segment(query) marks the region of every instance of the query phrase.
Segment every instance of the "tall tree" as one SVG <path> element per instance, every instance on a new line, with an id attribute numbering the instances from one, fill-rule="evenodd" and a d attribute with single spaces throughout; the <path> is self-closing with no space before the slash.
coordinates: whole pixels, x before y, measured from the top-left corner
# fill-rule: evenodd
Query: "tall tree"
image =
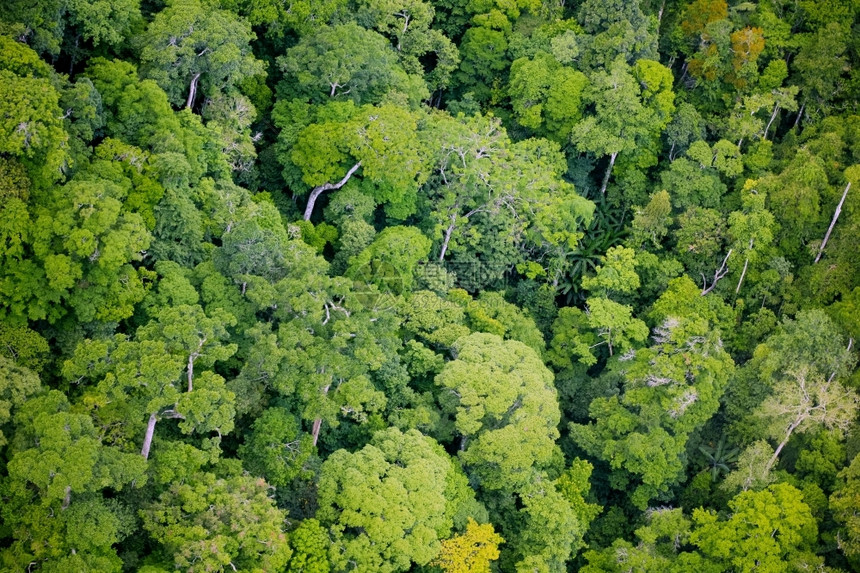
<path id="1" fill-rule="evenodd" d="M 581 227 L 592 218 L 593 204 L 576 193 L 572 186 L 561 178 L 565 164 L 556 144 L 535 138 L 513 144 L 495 118 L 477 117 L 459 120 L 438 116 L 428 135 L 433 174 L 422 190 L 422 198 L 431 214 L 424 225 L 431 225 L 439 245 L 438 260 L 443 263 L 448 256 L 458 265 L 473 265 L 471 271 L 484 266 L 490 280 L 512 262 L 523 263 L 535 259 L 542 261 L 526 266 L 556 285 L 565 269 L 565 253 L 574 248 L 583 233 Z M 477 288 L 486 282 L 477 282 Z"/>
<path id="2" fill-rule="evenodd" d="M 380 203 L 385 204 L 388 214 L 400 220 L 415 212 L 418 187 L 425 175 L 420 145 L 416 135 L 418 117 L 407 110 L 391 104 L 356 107 L 351 102 L 330 104 L 318 110 L 316 119 L 312 115 L 304 126 L 294 124 L 286 114 L 292 105 L 294 113 L 301 110 L 308 114 L 309 109 L 295 102 L 275 110 L 276 120 L 284 128 L 280 135 L 280 160 L 284 168 L 284 176 L 297 195 L 309 194 L 304 213 L 305 220 L 310 220 L 317 201 L 324 192 L 342 188 L 354 178 L 360 180 L 362 190 Z"/>
<path id="3" fill-rule="evenodd" d="M 574 126 L 571 135 L 571 143 L 581 152 L 591 153 L 599 158 L 609 156 L 609 162 L 602 179 L 599 192 L 604 195 L 614 166 L 620 154 L 647 154 L 648 148 L 653 148 L 662 131 L 668 124 L 674 109 L 671 72 L 660 64 L 649 60 L 639 60 L 632 69 L 622 58 L 617 58 L 608 69 L 594 72 L 590 77 L 591 83 L 584 92 L 584 99 L 591 113 L 586 114 L 585 119 Z"/>
<path id="4" fill-rule="evenodd" d="M 399 64 L 397 52 L 384 37 L 375 31 L 365 29 L 352 22 L 346 24 L 321 28 L 313 34 L 305 37 L 277 61 L 289 82 L 284 85 L 285 95 L 321 104 L 330 99 L 341 100 L 350 100 L 357 104 L 380 104 L 388 94 L 399 93 L 413 106 L 428 98 L 429 94 L 419 69 L 410 74 Z"/>
<path id="5" fill-rule="evenodd" d="M 589 453 L 608 462 L 614 471 L 610 483 L 617 489 L 629 489 L 631 480 L 636 480 L 630 499 L 637 506 L 644 509 L 650 500 L 666 495 L 668 488 L 683 476 L 686 444 L 691 433 L 702 426 L 717 410 L 734 365 L 730 356 L 724 351 L 714 319 L 709 320 L 708 303 L 688 278 L 672 280 L 668 290 L 655 305 L 652 317 L 658 325 L 652 332 L 653 345 L 649 348 L 635 349 L 615 358 L 618 370 L 623 377 L 623 391 L 620 395 L 596 398 L 588 409 L 594 422 L 588 425 L 570 424 L 572 438 Z"/>
<path id="6" fill-rule="evenodd" d="M 0 106 L 3 120 L 0 124 L 0 150 L 4 155 L 16 158 L 28 169 L 30 176 L 39 187 L 46 187 L 61 179 L 68 165 L 67 148 L 68 135 L 64 129 L 63 112 L 60 108 L 60 94 L 51 81 L 49 69 L 45 65 L 22 66 L 10 58 L 4 60 L 0 72 Z M 23 52 L 19 55 L 38 63 L 32 50 L 17 48 L 14 52 Z"/>
<path id="7" fill-rule="evenodd" d="M 285 5 L 275 0 L 243 0 L 239 3 L 240 11 L 253 26 L 265 26 L 267 36 L 277 40 L 291 30 L 301 36 L 305 36 L 330 23 L 341 13 L 346 10 L 347 4 L 346 0 L 300 0 L 289 5 Z"/>
<path id="8" fill-rule="evenodd" d="M 830 498 L 830 507 L 835 519 L 842 527 L 837 538 L 839 546 L 843 553 L 855 562 L 860 556 L 860 524 L 856 510 L 860 501 L 860 457 L 855 456 L 850 465 L 839 473 L 836 487 Z"/>
<path id="9" fill-rule="evenodd" d="M 63 373 L 68 379 L 87 380 L 94 383 L 87 393 L 95 408 L 95 415 L 107 426 L 120 423 L 122 427 L 111 438 L 128 449 L 142 443 L 140 453 L 143 458 L 149 457 L 158 420 L 177 419 L 182 432 L 188 434 L 193 432 L 226 434 L 233 430 L 234 394 L 225 388 L 223 377 L 200 367 L 204 364 L 211 368 L 217 360 L 223 360 L 235 353 L 235 346 L 222 344 L 218 336 L 224 334 L 224 325 L 235 320 L 225 313 L 216 314 L 216 319 L 209 319 L 198 306 L 181 306 L 177 308 L 165 308 L 151 321 L 139 329 L 135 339 L 121 334 L 106 340 L 87 340 L 78 345 L 72 358 L 65 363 Z"/>
<path id="10" fill-rule="evenodd" d="M 776 439 L 780 440 L 767 466 L 769 470 L 776 462 L 780 453 L 794 433 L 807 431 L 812 427 L 846 430 L 853 425 L 857 412 L 860 407 L 860 398 L 852 389 L 844 387 L 835 377 L 835 373 L 827 378 L 806 369 L 785 372 L 785 378 L 774 385 L 772 394 L 760 406 L 758 415 L 770 420 L 769 433 Z"/>
<path id="11" fill-rule="evenodd" d="M 439 399 L 444 411 L 453 417 L 456 430 L 460 437 L 460 457 L 471 476 L 489 490 L 519 488 L 531 481 L 533 473 L 551 460 L 558 433 L 556 426 L 560 416 L 551 374 L 534 351 L 521 343 L 513 341 L 504 341 L 496 335 L 477 333 L 459 340 L 455 345 L 457 359 L 446 364 L 435 380 L 441 391 Z"/>
<path id="12" fill-rule="evenodd" d="M 772 214 L 764 208 L 766 198 L 763 193 L 758 193 L 755 189 L 751 189 L 746 193 L 742 194 L 743 209 L 730 214 L 728 234 L 733 243 L 730 247 L 737 256 L 730 266 L 735 266 L 735 272 L 743 259 L 743 265 L 740 270 L 739 278 L 734 293 L 739 293 L 751 264 L 755 267 L 768 251 L 773 239 L 774 218 Z"/>
<path id="13" fill-rule="evenodd" d="M 798 313 L 794 319 L 785 319 L 773 334 L 755 348 L 752 358 L 744 365 L 727 391 L 726 400 L 726 411 L 731 434 L 747 442 L 772 436 L 767 429 L 766 418 L 753 414 L 770 395 L 778 402 L 783 399 L 791 402 L 799 396 L 797 375 L 802 373 L 804 382 L 817 385 L 822 390 L 829 389 L 828 380 L 837 384 L 832 389 L 836 392 L 841 385 L 838 381 L 845 380 L 856 364 L 856 359 L 839 329 L 822 310 L 811 310 Z M 795 404 L 803 412 L 805 407 L 815 407 L 815 394 L 810 394 Z M 787 425 L 774 436 L 781 441 L 789 423 L 782 415 L 776 418 Z M 773 390 L 781 384 L 786 392 L 782 399 L 773 394 Z"/>
<path id="14" fill-rule="evenodd" d="M 760 492 L 744 491 L 728 503 L 732 513 L 728 519 L 719 520 L 716 514 L 702 509 L 695 510 L 693 516 L 695 528 L 690 537 L 690 541 L 697 546 L 703 554 L 723 567 L 741 571 L 775 571 L 784 570 L 786 564 L 808 568 L 818 565 L 821 561 L 813 554 L 817 535 L 817 525 L 809 506 L 804 501 L 800 491 L 788 484 L 775 484 Z"/>
<path id="15" fill-rule="evenodd" d="M 703 558 L 699 553 L 682 550 L 689 542 L 692 523 L 683 513 L 682 508 L 654 508 L 645 515 L 645 524 L 634 532 L 638 542 L 634 545 L 625 539 L 617 539 L 612 545 L 601 550 L 594 549 L 585 553 L 588 564 L 580 570 L 584 573 L 620 573 L 624 571 L 651 571 L 658 570 L 676 573 L 695 570 L 705 573 L 717 573 L 725 570 Z"/>
<path id="16" fill-rule="evenodd" d="M 585 64 L 594 69 L 608 67 L 619 58 L 631 63 L 643 59 L 657 59 L 657 39 L 654 28 L 654 23 L 643 12 L 639 1 L 627 2 L 616 0 L 586 0 L 578 6 L 577 20 L 586 33 L 579 37 L 583 45 L 584 51 L 582 59 Z"/>
<path id="17" fill-rule="evenodd" d="M 11 445 L 8 474 L 2 481 L 3 497 L 2 518 L 12 528 L 13 542 L 0 553 L 0 562 L 12 569 L 24 569 L 34 560 L 56 570 L 93 569 L 120 572 L 122 563 L 112 546 L 130 531 L 133 518 L 120 504 L 102 497 L 103 492 L 113 496 L 127 486 L 140 487 L 146 482 L 146 462 L 139 456 L 104 444 L 90 415 L 74 412 L 68 400 L 60 391 L 51 390 L 30 400 L 16 412 L 16 432 Z"/>
<path id="18" fill-rule="evenodd" d="M 420 0 L 359 0 L 356 20 L 364 26 L 374 29 L 391 39 L 402 65 L 407 72 L 418 75 L 423 74 L 431 91 L 447 88 L 452 74 L 459 63 L 459 54 L 455 45 L 441 32 L 431 28 L 435 13 L 434 7 L 431 3 Z M 427 55 L 435 55 L 437 60 L 430 70 L 422 61 L 428 61 Z"/>
<path id="19" fill-rule="evenodd" d="M 71 51 L 72 61 L 78 56 L 74 51 L 82 41 L 91 42 L 94 47 L 107 46 L 118 48 L 127 40 L 141 20 L 140 7 L 140 0 L 98 0 L 91 2 L 76 0 L 54 0 L 33 4 L 20 0 L 11 0 L 0 14 L 0 18 L 10 24 L 21 24 L 24 28 L 24 36 L 38 52 L 47 52 L 55 56 L 60 52 L 61 48 Z M 64 36 L 71 43 L 63 46 Z"/>
<path id="20" fill-rule="evenodd" d="M 465 479 L 441 447 L 433 440 L 414 430 L 403 433 L 393 427 L 375 434 L 369 445 L 354 453 L 343 450 L 336 451 L 323 463 L 320 476 L 318 520 L 328 527 L 333 540 L 330 557 L 337 569 L 353 568 L 357 571 L 395 572 L 408 570 L 412 563 L 427 565 L 441 550 L 440 539 L 446 538 L 451 531 L 453 514 L 469 499 L 449 498 L 455 494 L 454 483 Z"/>
<path id="21" fill-rule="evenodd" d="M 222 570 L 279 570 L 286 565 L 292 552 L 283 529 L 284 513 L 276 507 L 268 495 L 268 485 L 261 479 L 240 475 L 220 477 L 210 473 L 197 473 L 185 482 L 175 482 L 155 500 L 145 505 L 139 512 L 144 528 L 154 540 L 162 545 L 169 561 L 166 565 L 171 568 L 181 568 L 191 572 Z"/>
<path id="22" fill-rule="evenodd" d="M 37 393 L 41 388 L 39 377 L 30 369 L 19 365 L 5 357 L 0 356 L 0 406 L 0 447 L 5 446 L 9 439 L 1 430 L 11 421 L 14 409 L 21 407 L 32 395 Z"/>
<path id="23" fill-rule="evenodd" d="M 24 318 L 58 320 L 70 308 L 81 322 L 121 320 L 132 315 L 134 304 L 143 299 L 145 271 L 139 270 L 131 264 L 141 260 L 151 238 L 139 214 L 126 211 L 123 202 L 129 190 L 107 180 L 99 179 L 85 180 L 81 178 L 61 187 L 55 187 L 34 197 L 32 228 L 29 233 L 29 241 L 33 256 L 7 268 L 5 279 L 5 305 L 12 316 L 19 320 Z"/>
<path id="24" fill-rule="evenodd" d="M 382 293 L 400 294 L 412 290 L 414 279 L 419 262 L 426 261 L 432 242 L 414 227 L 392 226 L 382 231 L 367 248 L 351 259 L 345 275 L 377 286 Z"/>
<path id="25" fill-rule="evenodd" d="M 156 81 L 168 95 L 170 102 L 177 107 L 195 108 L 199 90 L 206 99 L 213 99 L 223 93 L 232 93 L 243 80 L 264 73 L 265 65 L 255 58 L 249 44 L 255 37 L 248 24 L 229 12 L 212 8 L 196 0 L 173 0 L 166 9 L 158 13 L 148 27 L 142 39 L 141 64 L 143 75 Z"/>
<path id="26" fill-rule="evenodd" d="M 845 26 L 837 22 L 832 22 L 815 33 L 805 37 L 801 49 L 793 63 L 792 68 L 796 72 L 799 85 L 801 89 L 800 100 L 803 105 L 803 111 L 813 116 L 827 115 L 845 92 L 847 84 L 845 73 L 851 68 L 845 56 L 849 34 Z M 796 123 L 801 120 L 799 114 Z"/>
<path id="27" fill-rule="evenodd" d="M 492 524 L 479 525 L 475 520 L 470 517 L 464 533 L 442 541 L 439 556 L 431 564 L 439 566 L 447 573 L 490 573 L 490 562 L 499 558 L 498 545 L 504 542 L 503 538 L 495 532 Z"/>
<path id="28" fill-rule="evenodd" d="M 569 141 L 571 130 L 582 118 L 583 106 L 583 93 L 589 81 L 585 74 L 568 66 L 563 66 L 550 54 L 540 52 L 532 58 L 521 58 L 514 61 L 510 69 L 509 94 L 516 120 L 521 125 L 540 135 L 553 139 L 564 145 Z"/>

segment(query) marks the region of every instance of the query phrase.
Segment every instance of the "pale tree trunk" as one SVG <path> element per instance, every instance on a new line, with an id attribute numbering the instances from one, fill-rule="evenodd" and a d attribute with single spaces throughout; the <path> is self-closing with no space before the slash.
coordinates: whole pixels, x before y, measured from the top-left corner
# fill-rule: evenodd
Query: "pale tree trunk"
<path id="1" fill-rule="evenodd" d="M 452 234 L 455 226 L 457 215 L 454 213 L 451 217 L 451 223 L 446 230 L 441 250 L 439 257 L 439 262 L 444 262 L 444 257 L 447 251 Z"/>
<path id="2" fill-rule="evenodd" d="M 313 423 L 312 432 L 313 446 L 316 447 L 318 440 L 320 432 L 322 420 L 321 418 L 316 418 Z M 327 385 L 323 390 L 323 395 L 326 396 L 331 385 Z"/>
<path id="3" fill-rule="evenodd" d="M 316 187 L 312 190 L 309 196 L 307 205 L 304 214 L 304 220 L 309 221 L 312 215 L 315 203 L 320 195 L 325 191 L 339 189 L 344 186 L 361 165 L 363 161 L 359 161 L 354 165 L 353 165 L 342 179 L 338 182 L 333 184 L 329 183 Z"/>
<path id="4" fill-rule="evenodd" d="M 157 419 L 157 413 L 151 413 L 147 426 L 141 453 L 144 459 L 148 459 Z"/>
<path id="5" fill-rule="evenodd" d="M 769 472 L 777 461 L 780 453 L 789 440 L 793 432 L 804 420 L 806 416 L 800 416 L 789 426 L 785 436 L 781 443 L 777 447 L 773 455 L 766 466 L 765 475 Z"/>
<path id="6" fill-rule="evenodd" d="M 401 34 L 398 38 L 397 46 L 396 47 L 397 51 L 401 51 L 402 47 L 402 42 L 401 38 L 406 34 L 408 27 L 410 19 L 410 15 L 404 11 L 394 15 L 399 16 L 403 16 L 404 22 Z"/>
<path id="7" fill-rule="evenodd" d="M 66 486 L 64 492 L 64 497 L 62 505 L 62 509 L 65 510 L 70 505 L 71 497 L 71 486 Z"/>
<path id="8" fill-rule="evenodd" d="M 687 75 L 688 69 L 688 63 L 689 62 L 685 61 L 682 67 L 682 75 L 680 79 L 679 81 L 678 79 L 678 84 L 682 84 L 684 81 Z"/>
<path id="9" fill-rule="evenodd" d="M 734 249 L 729 249 L 729 250 L 720 267 L 715 272 L 713 281 L 711 285 L 707 286 L 706 280 L 702 272 L 703 284 L 703 288 L 701 296 L 704 296 L 713 290 L 717 283 L 728 274 L 728 269 L 726 266 L 728 260 Z"/>
<path id="10" fill-rule="evenodd" d="M 798 112 L 796 119 L 794 123 L 793 128 L 797 128 L 800 122 L 805 106 L 805 104 L 802 104 Z"/>
<path id="11" fill-rule="evenodd" d="M 189 93 L 186 105 L 186 108 L 192 109 L 193 105 L 196 98 L 197 87 L 201 74 L 202 73 L 197 73 L 192 79 L 190 85 Z"/>
<path id="12" fill-rule="evenodd" d="M 321 428 L 321 423 L 322 421 L 320 417 L 314 420 L 312 428 L 313 446 L 316 447 L 318 440 Z"/>
<path id="13" fill-rule="evenodd" d="M 817 255 L 814 261 L 815 264 L 819 261 L 833 229 L 840 214 L 845 200 L 851 186 L 851 182 L 849 182 L 846 187 L 834 214 L 830 225 L 823 240 Z"/>
<path id="14" fill-rule="evenodd" d="M 777 103 L 774 108 L 773 112 L 767 124 L 764 134 L 763 139 L 767 139 L 769 129 L 776 118 L 780 109 L 780 107 Z"/>
<path id="15" fill-rule="evenodd" d="M 744 264 L 741 276 L 740 277 L 739 281 L 736 287 L 736 295 L 738 294 L 746 274 L 748 266 L 749 261 L 749 257 L 747 257 Z"/>
<path id="16" fill-rule="evenodd" d="M 192 392 L 193 388 L 193 374 L 194 356 L 193 354 L 189 356 L 187 371 L 187 382 L 188 392 Z"/>
<path id="17" fill-rule="evenodd" d="M 194 363 L 196 359 L 200 357 L 203 346 L 206 342 L 207 338 L 205 337 L 199 341 L 197 350 L 189 354 L 187 370 L 187 386 L 188 392 L 193 392 L 193 375 Z"/>
<path id="18" fill-rule="evenodd" d="M 618 152 L 613 152 L 610 156 L 610 162 L 608 167 L 605 173 L 600 191 L 601 195 L 605 195 L 605 193 L 616 158 L 617 158 Z"/>
<path id="19" fill-rule="evenodd" d="M 453 231 L 456 227 L 456 221 L 458 218 L 458 213 L 453 213 L 450 218 L 452 222 L 446 230 L 439 258 L 439 262 L 444 262 L 444 257 L 447 251 Z M 485 209 L 489 204 L 489 202 L 477 207 L 464 214 L 461 218 L 467 220 L 474 215 L 485 210 Z M 459 209 L 459 204 L 454 207 Z"/>
<path id="20" fill-rule="evenodd" d="M 853 337 L 850 337 L 846 352 L 846 353 L 850 353 L 854 341 Z M 828 384 L 832 382 L 836 376 L 838 371 L 834 370 L 829 377 L 827 381 Z"/>
<path id="21" fill-rule="evenodd" d="M 736 288 L 736 294 L 738 294 L 746 274 L 748 268 L 749 258 L 749 254 L 746 258 L 740 278 Z M 754 241 L 751 237 L 749 244 L 749 251 L 753 248 Z"/>

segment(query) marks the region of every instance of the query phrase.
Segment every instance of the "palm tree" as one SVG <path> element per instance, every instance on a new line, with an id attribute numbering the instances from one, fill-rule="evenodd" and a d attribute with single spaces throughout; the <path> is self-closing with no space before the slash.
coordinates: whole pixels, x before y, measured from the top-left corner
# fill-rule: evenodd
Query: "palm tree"
<path id="1" fill-rule="evenodd" d="M 715 483 L 721 472 L 722 473 L 728 474 L 730 470 L 729 464 L 736 463 L 739 453 L 739 448 L 726 448 L 726 437 L 724 433 L 718 442 L 715 446 L 700 446 L 699 450 L 705 457 L 710 468 L 712 479 Z"/>

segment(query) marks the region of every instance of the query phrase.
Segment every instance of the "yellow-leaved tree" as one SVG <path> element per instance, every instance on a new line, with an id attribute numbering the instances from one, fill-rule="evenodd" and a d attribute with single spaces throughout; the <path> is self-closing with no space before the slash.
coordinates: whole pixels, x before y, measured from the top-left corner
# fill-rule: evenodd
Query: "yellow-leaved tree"
<path id="1" fill-rule="evenodd" d="M 498 545 L 504 542 L 503 538 L 495 532 L 492 523 L 480 525 L 470 517 L 464 534 L 442 541 L 442 547 L 439 556 L 431 563 L 440 567 L 447 573 L 490 573 L 490 562 L 498 559 L 499 555 Z"/>

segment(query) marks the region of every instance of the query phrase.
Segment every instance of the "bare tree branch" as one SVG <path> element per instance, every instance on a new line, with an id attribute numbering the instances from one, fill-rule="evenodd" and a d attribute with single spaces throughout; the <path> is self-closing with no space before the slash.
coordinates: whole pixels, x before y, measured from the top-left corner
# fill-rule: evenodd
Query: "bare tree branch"
<path id="1" fill-rule="evenodd" d="M 851 182 L 849 182 L 846 187 L 835 211 L 833 218 L 824 238 L 821 245 L 818 253 L 814 261 L 814 264 L 818 262 L 830 237 L 831 233 L 840 214 L 849 190 L 851 186 Z"/>
<path id="2" fill-rule="evenodd" d="M 702 273 L 703 283 L 703 289 L 701 295 L 704 296 L 713 290 L 717 283 L 728 274 L 727 262 L 733 250 L 730 248 L 720 267 L 715 272 L 713 281 L 709 287 L 703 274 Z"/>
<path id="3" fill-rule="evenodd" d="M 361 165 L 363 161 L 359 161 L 354 165 L 353 165 L 342 179 L 336 183 L 327 183 L 314 188 L 309 195 L 308 202 L 304 214 L 304 220 L 309 221 L 311 217 L 315 203 L 321 193 L 330 190 L 337 190 L 344 186 Z"/>

